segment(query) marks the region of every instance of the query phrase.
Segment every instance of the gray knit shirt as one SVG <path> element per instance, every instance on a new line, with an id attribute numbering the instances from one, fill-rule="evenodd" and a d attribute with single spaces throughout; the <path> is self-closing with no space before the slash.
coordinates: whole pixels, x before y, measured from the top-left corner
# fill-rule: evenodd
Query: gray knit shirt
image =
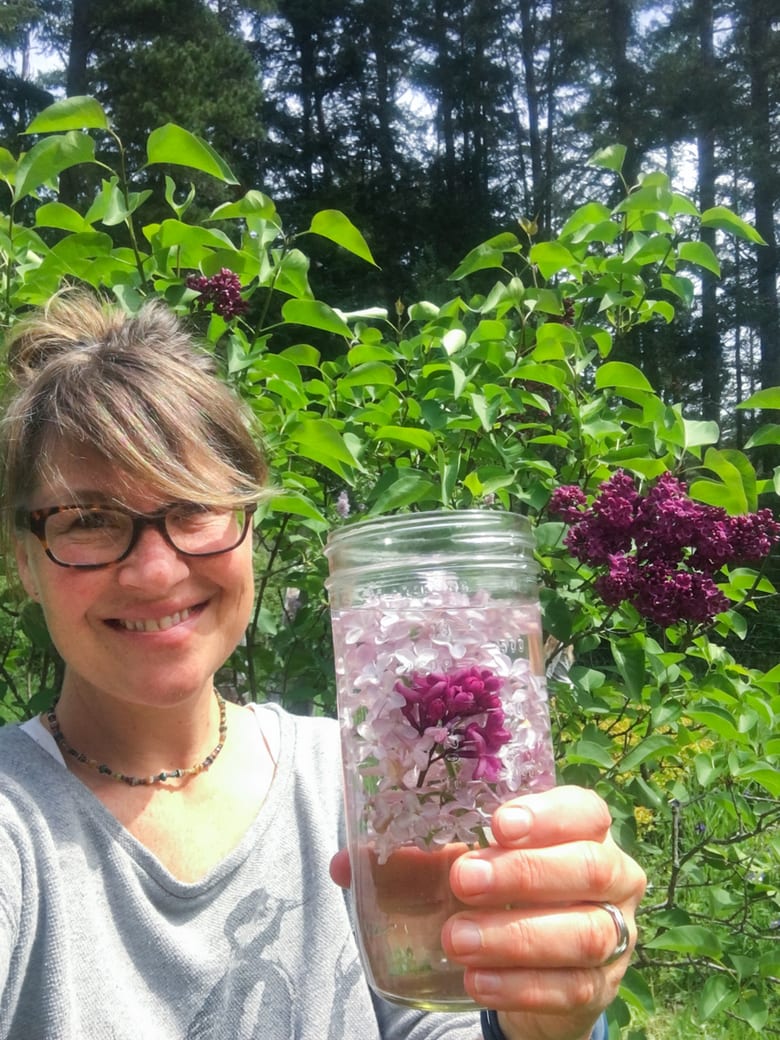
<path id="1" fill-rule="evenodd" d="M 275 712 L 280 730 L 278 769 L 267 799 L 239 846 L 201 880 L 187 884 L 172 876 L 65 767 L 60 757 L 14 724 L 0 728 L 0 1040 L 381 1040 L 476 1040 L 481 1034 L 476 1014 L 428 1014 L 391 1005 L 373 996 L 363 976 L 349 919 L 348 898 L 328 877 L 329 858 L 344 843 L 337 725 L 330 720 L 298 718 L 266 705 L 258 711 Z M 256 724 L 248 711 L 246 725 Z"/>

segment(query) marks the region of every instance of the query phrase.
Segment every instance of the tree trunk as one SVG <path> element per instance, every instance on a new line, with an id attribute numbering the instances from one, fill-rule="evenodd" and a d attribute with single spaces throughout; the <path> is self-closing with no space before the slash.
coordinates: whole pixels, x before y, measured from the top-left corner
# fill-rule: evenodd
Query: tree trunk
<path id="1" fill-rule="evenodd" d="M 519 8 L 521 23 L 521 46 L 529 124 L 528 131 L 531 165 L 531 175 L 532 213 L 527 215 L 534 217 L 540 223 L 543 219 L 543 168 L 542 139 L 540 127 L 540 118 L 539 91 L 535 67 L 536 49 L 536 3 L 532 4 L 530 0 L 520 0 Z"/>
<path id="2" fill-rule="evenodd" d="M 760 375 L 762 388 L 780 385 L 780 318 L 777 295 L 778 255 L 774 213 L 777 202 L 777 176 L 772 157 L 772 130 L 768 70 L 771 66 L 770 42 L 773 35 L 773 21 L 777 18 L 776 0 L 745 0 L 745 9 L 748 20 L 748 59 L 752 121 L 751 128 L 751 168 L 756 228 L 767 244 L 757 248 L 756 280 L 757 284 L 756 322 L 760 346 Z"/>
<path id="3" fill-rule="evenodd" d="M 72 0 L 72 8 L 68 54 L 65 83 L 66 95 L 70 97 L 88 95 L 90 91 L 88 68 L 89 59 L 94 42 L 94 33 L 93 18 L 95 14 L 93 0 Z M 76 206 L 78 200 L 80 179 L 78 168 L 70 168 L 61 173 L 59 183 L 59 201 L 72 207 Z"/>
<path id="4" fill-rule="evenodd" d="M 631 0 L 608 0 L 607 10 L 611 32 L 611 42 L 613 77 L 612 83 L 613 113 L 612 123 L 616 142 L 626 146 L 627 154 L 622 173 L 630 185 L 636 182 L 639 171 L 639 159 L 636 128 L 634 121 L 633 102 L 636 75 L 629 57 L 629 44 L 633 29 Z"/>
<path id="5" fill-rule="evenodd" d="M 702 413 L 704 418 L 719 422 L 720 414 L 722 379 L 722 351 L 718 329 L 716 276 L 708 270 L 701 270 L 701 325 L 700 354 L 702 378 Z M 715 186 L 716 178 L 714 113 L 711 99 L 702 92 L 698 96 L 696 112 L 699 202 L 702 211 L 716 204 Z M 694 0 L 693 10 L 696 21 L 699 45 L 699 70 L 697 78 L 700 84 L 712 85 L 716 82 L 713 34 L 713 0 Z M 701 239 L 714 250 L 716 245 L 715 228 L 702 228 Z"/>

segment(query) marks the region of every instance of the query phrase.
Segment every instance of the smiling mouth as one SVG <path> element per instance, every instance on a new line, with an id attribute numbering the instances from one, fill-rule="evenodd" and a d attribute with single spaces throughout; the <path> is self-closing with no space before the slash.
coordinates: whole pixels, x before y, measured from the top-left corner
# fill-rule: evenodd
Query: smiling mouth
<path id="1" fill-rule="evenodd" d="M 114 626 L 131 632 L 157 632 L 167 630 L 187 620 L 197 608 L 185 608 L 179 612 L 154 619 L 112 619 L 110 623 Z"/>

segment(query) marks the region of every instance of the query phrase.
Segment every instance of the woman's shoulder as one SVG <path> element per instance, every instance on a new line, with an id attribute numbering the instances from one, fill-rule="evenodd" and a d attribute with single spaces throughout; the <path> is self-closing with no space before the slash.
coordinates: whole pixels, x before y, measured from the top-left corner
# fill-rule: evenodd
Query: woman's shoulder
<path id="1" fill-rule="evenodd" d="M 328 716 L 299 715 L 292 712 L 274 701 L 250 705 L 263 725 L 263 719 L 272 719 L 282 739 L 294 738 L 295 746 L 299 751 L 323 752 L 329 757 L 339 753 L 339 727 L 336 719 Z"/>
<path id="2" fill-rule="evenodd" d="M 40 755 L 40 750 L 33 739 L 25 732 L 20 723 L 6 723 L 0 727 L 0 790 L 4 781 L 14 779 L 20 775 L 36 775 L 36 763 Z"/>
<path id="3" fill-rule="evenodd" d="M 278 772 L 292 775 L 299 784 L 313 783 L 327 787 L 340 787 L 341 777 L 339 723 L 331 717 L 302 715 L 295 714 L 276 703 L 268 702 L 251 706 L 264 732 L 277 742 L 271 753 L 278 764 Z"/>

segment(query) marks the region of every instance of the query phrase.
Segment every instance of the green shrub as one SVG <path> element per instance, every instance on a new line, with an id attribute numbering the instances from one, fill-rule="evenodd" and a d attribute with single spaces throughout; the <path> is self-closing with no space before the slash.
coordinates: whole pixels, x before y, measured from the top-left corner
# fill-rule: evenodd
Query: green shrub
<path id="1" fill-rule="evenodd" d="M 686 500 L 744 517 L 774 498 L 776 483 L 758 473 L 747 454 L 722 447 L 717 424 L 686 418 L 680 405 L 661 399 L 638 367 L 614 357 L 632 334 L 674 321 L 690 307 L 699 270 L 719 271 L 718 259 L 699 234 L 704 227 L 758 242 L 751 226 L 721 206 L 702 213 L 659 172 L 647 172 L 615 208 L 596 198 L 577 208 L 553 241 L 537 241 L 528 221 L 473 248 L 452 276 L 453 296 L 445 301 L 399 302 L 394 314 L 374 307 L 347 314 L 317 298 L 305 244 L 314 237 L 364 263 L 374 262 L 363 236 L 341 212 L 319 211 L 304 230 L 288 231 L 273 202 L 259 190 L 240 191 L 225 159 L 185 129 L 168 124 L 149 135 L 146 166 L 129 172 L 101 166 L 99 145 L 108 135 L 123 154 L 105 113 L 92 98 L 72 98 L 48 108 L 29 128 L 37 140 L 22 157 L 0 151 L 7 206 L 0 215 L 1 319 L 7 324 L 69 280 L 106 290 L 131 312 L 155 295 L 195 322 L 220 361 L 224 375 L 260 418 L 277 491 L 258 518 L 258 604 L 245 638 L 221 678 L 248 698 L 277 697 L 294 710 L 331 711 L 334 695 L 322 548 L 328 529 L 348 518 L 409 509 L 485 506 L 521 511 L 533 520 L 543 575 L 542 595 L 561 778 L 597 788 L 611 803 L 618 838 L 651 875 L 636 959 L 611 1014 L 613 1036 L 643 1037 L 655 1003 L 695 992 L 697 1025 L 715 1029 L 730 1019 L 759 1033 L 776 1012 L 780 785 L 780 668 L 740 658 L 750 620 L 775 591 L 767 575 L 738 560 L 710 569 L 720 597 L 717 614 L 643 612 L 641 598 L 603 600 L 605 565 L 576 559 L 565 542 L 567 526 L 547 508 L 556 487 L 577 485 L 587 504 L 618 471 L 630 476 L 641 499 L 671 473 L 688 485 Z M 37 711 L 57 684 L 57 666 L 39 617 L 3 599 L 0 716 L 4 721 Z M 76 210 L 56 200 L 59 173 L 86 162 L 103 171 L 101 190 Z M 210 177 L 232 189 L 234 196 L 199 223 L 186 221 L 195 193 L 187 176 Z M 619 178 L 624 151 L 616 145 L 591 160 Z M 738 407 L 780 408 L 780 389 L 769 388 Z M 778 444 L 778 428 L 766 424 L 753 437 L 755 445 Z M 148 200 L 168 207 L 169 217 L 144 224 Z M 696 568 L 687 545 L 681 569 Z"/>

